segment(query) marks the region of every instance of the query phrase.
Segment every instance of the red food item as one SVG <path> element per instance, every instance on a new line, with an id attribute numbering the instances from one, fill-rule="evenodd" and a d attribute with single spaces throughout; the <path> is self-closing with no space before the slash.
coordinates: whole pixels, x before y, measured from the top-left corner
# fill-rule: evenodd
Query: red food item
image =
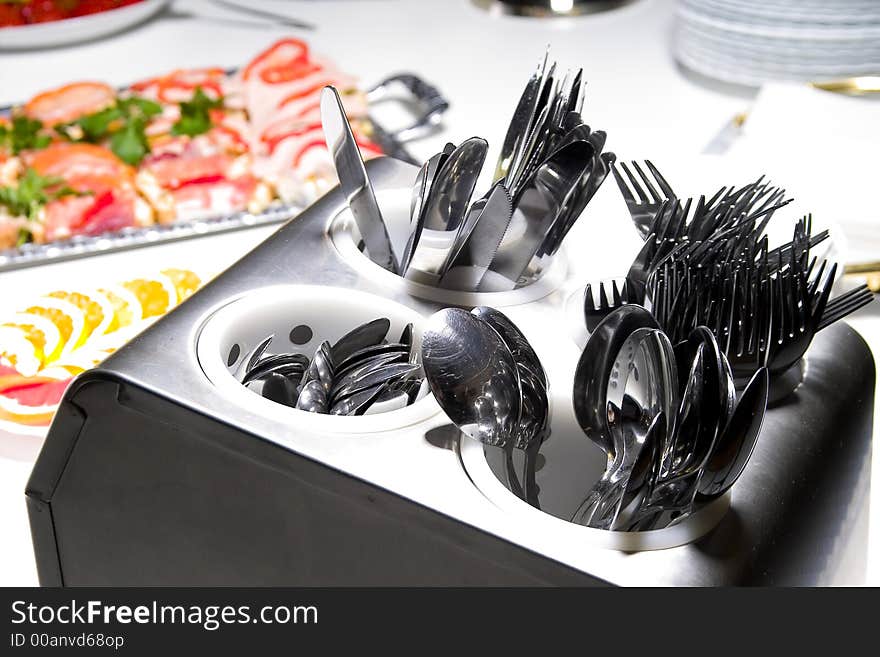
<path id="1" fill-rule="evenodd" d="M 25 25 L 26 21 L 22 15 L 20 7 L 12 5 L 0 4 L 0 27 L 9 27 Z"/>
<path id="2" fill-rule="evenodd" d="M 75 120 L 83 115 L 99 111 L 113 104 L 116 96 L 115 91 L 107 84 L 96 82 L 79 82 L 62 86 L 36 95 L 24 106 L 24 113 L 31 118 L 39 120 L 50 126 Z"/>
<path id="3" fill-rule="evenodd" d="M 207 177 L 191 180 L 175 189 L 172 193 L 177 210 L 185 215 L 199 215 L 207 212 L 214 213 L 232 212 L 246 209 L 249 202 L 253 195 L 257 185 L 257 180 L 253 176 L 244 175 L 234 179 L 228 179 L 220 177 Z"/>
<path id="4" fill-rule="evenodd" d="M 67 196 L 47 204 L 40 241 L 52 241 L 78 234 L 95 235 L 135 225 L 135 193 L 132 186 L 133 170 L 105 148 L 89 144 L 62 143 L 52 144 L 44 150 L 29 154 L 26 163 L 42 175 L 62 177 L 65 184 L 76 190 L 88 194 L 83 196 Z"/>
<path id="5" fill-rule="evenodd" d="M 0 5 L 0 28 L 38 23 L 44 23 L 93 14 L 102 12 L 138 3 L 143 0 L 25 0 L 27 1 L 11 5 L 4 3 Z"/>
<path id="6" fill-rule="evenodd" d="M 209 179 L 220 179 L 225 177 L 232 160 L 229 156 L 222 154 L 201 156 L 193 156 L 187 155 L 176 157 L 166 157 L 157 159 L 145 164 L 144 168 L 151 173 L 162 187 L 172 190 L 180 188 L 190 182 Z"/>
<path id="7" fill-rule="evenodd" d="M 309 50 L 307 44 L 299 39 L 291 38 L 286 38 L 278 41 L 255 57 L 244 69 L 242 77 L 246 81 L 257 75 L 265 82 L 271 84 L 283 83 L 300 77 L 321 67 L 309 61 Z"/>
<path id="8" fill-rule="evenodd" d="M 196 69 L 178 69 L 166 75 L 141 81 L 130 86 L 132 90 L 141 93 L 146 93 L 163 102 L 170 103 L 186 101 L 191 99 L 196 89 L 200 87 L 206 95 L 215 99 L 220 98 L 223 94 L 221 84 L 226 72 L 221 68 L 198 68 Z"/>
<path id="9" fill-rule="evenodd" d="M 62 380 L 51 379 L 43 377 L 24 377 L 19 375 L 16 381 L 8 381 L 11 385 L 0 392 L 5 397 L 16 400 L 21 405 L 34 407 L 58 404 L 72 379 Z"/>
<path id="10" fill-rule="evenodd" d="M 134 194 L 129 190 L 105 190 L 89 196 L 63 198 L 48 204 L 46 208 L 42 240 L 47 242 L 68 238 L 74 235 L 98 235 L 135 225 Z"/>
<path id="11" fill-rule="evenodd" d="M 309 149 L 314 145 L 327 146 L 323 133 L 323 128 L 321 122 L 304 122 L 294 117 L 287 117 L 270 125 L 261 136 L 261 141 L 266 144 L 269 154 L 273 153 L 281 142 L 289 138 L 302 138 L 302 147 L 297 149 L 302 153 Z M 352 130 L 355 140 L 364 155 L 383 155 L 381 148 L 356 130 Z M 298 163 L 300 156 L 296 156 L 294 166 Z"/>
<path id="12" fill-rule="evenodd" d="M 93 144 L 59 142 L 51 145 L 45 149 L 30 154 L 25 162 L 43 176 L 55 176 L 63 178 L 71 187 L 80 191 L 95 191 L 118 186 L 130 182 L 133 176 L 133 170 L 108 149 Z"/>

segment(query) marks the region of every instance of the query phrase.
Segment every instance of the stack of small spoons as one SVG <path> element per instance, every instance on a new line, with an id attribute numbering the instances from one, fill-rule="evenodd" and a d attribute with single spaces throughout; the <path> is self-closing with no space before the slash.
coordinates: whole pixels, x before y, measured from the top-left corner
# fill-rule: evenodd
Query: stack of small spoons
<path id="1" fill-rule="evenodd" d="M 241 383 L 274 402 L 309 412 L 339 415 L 363 415 L 380 406 L 386 411 L 412 404 L 423 392 L 423 372 L 413 345 L 413 325 L 408 323 L 397 341 L 389 343 L 386 338 L 391 322 L 386 318 L 380 318 L 357 327 L 331 345 L 328 341 L 323 341 L 311 359 L 302 353 L 289 352 L 266 355 L 275 336 L 268 336 L 247 353 L 235 374 Z"/>

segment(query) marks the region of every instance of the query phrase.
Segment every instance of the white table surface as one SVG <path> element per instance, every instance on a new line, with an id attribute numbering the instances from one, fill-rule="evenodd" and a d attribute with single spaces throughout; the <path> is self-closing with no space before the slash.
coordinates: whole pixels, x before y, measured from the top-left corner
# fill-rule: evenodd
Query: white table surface
<path id="1" fill-rule="evenodd" d="M 410 70 L 435 83 L 453 103 L 442 133 L 411 146 L 416 157 L 427 157 L 449 140 L 457 142 L 472 135 L 485 136 L 493 147 L 489 160 L 493 160 L 522 87 L 546 45 L 551 43 L 553 56 L 564 66 L 583 66 L 588 85 L 585 115 L 591 125 L 609 132 L 608 148 L 626 159 L 654 158 L 659 161 L 694 159 L 727 119 L 748 108 L 752 92 L 695 79 L 673 63 L 669 44 L 673 13 L 673 0 L 641 0 L 615 11 L 570 19 L 539 20 L 489 15 L 465 0 L 355 0 L 250 2 L 246 4 L 282 11 L 318 26 L 313 32 L 233 27 L 210 21 L 158 19 L 120 35 L 74 47 L 35 52 L 0 52 L 0 105 L 24 99 L 37 91 L 76 79 L 101 79 L 118 85 L 181 66 L 240 65 L 275 38 L 288 33 L 307 38 L 315 51 L 325 53 L 368 84 L 394 71 Z M 0 275 L 4 307 L 16 298 L 96 276 L 106 281 L 119 281 L 129 274 L 155 270 L 163 265 L 190 266 L 202 271 L 220 271 L 261 240 L 266 229 L 192 241 Z M 0 585 L 33 585 L 37 583 L 23 492 L 41 440 L 0 434 Z M 863 312 L 851 322 L 880 354 L 880 313 L 874 310 Z M 874 503 L 868 530 L 874 553 L 880 539 L 880 504 Z M 204 2 L 176 2 L 178 9 L 230 16 Z M 869 563 L 869 582 L 879 582 L 880 558 Z M 615 262 L 596 262 L 597 273 L 615 272 Z M 875 479 L 880 459 L 873 459 Z"/>

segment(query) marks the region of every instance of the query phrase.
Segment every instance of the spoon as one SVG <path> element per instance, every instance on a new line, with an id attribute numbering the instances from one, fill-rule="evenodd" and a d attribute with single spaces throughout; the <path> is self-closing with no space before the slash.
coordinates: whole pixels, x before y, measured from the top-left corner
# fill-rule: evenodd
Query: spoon
<path id="1" fill-rule="evenodd" d="M 462 309 L 448 308 L 435 313 L 428 319 L 422 338 L 422 359 L 426 380 L 436 400 L 452 422 L 466 435 L 486 445 L 503 447 L 516 439 L 522 407 L 518 369 L 515 360 L 495 330 L 475 316 Z M 507 476 L 510 489 L 519 488 L 515 477 L 508 467 Z"/>
<path id="2" fill-rule="evenodd" d="M 634 469 L 638 464 L 643 472 L 645 458 L 650 463 L 656 451 L 656 441 L 666 439 L 653 433 L 648 448 L 651 454 L 641 455 L 649 429 L 657 417 L 665 413 L 669 407 L 669 383 L 675 383 L 674 356 L 668 338 L 660 329 L 641 328 L 631 332 L 618 351 L 611 374 L 607 379 L 606 400 L 606 424 L 612 437 L 612 456 L 603 475 L 580 506 L 573 517 L 573 522 L 609 530 L 617 516 Z"/>
<path id="3" fill-rule="evenodd" d="M 310 362 L 308 358 L 301 354 L 290 353 L 292 354 L 280 354 L 269 356 L 258 361 L 253 367 L 249 368 L 247 372 L 242 380 L 242 384 L 246 384 L 252 381 L 260 379 L 271 373 L 282 373 L 287 374 L 297 372 L 304 373 L 309 366 Z"/>
<path id="4" fill-rule="evenodd" d="M 488 151 L 488 144 L 486 140 L 478 137 L 473 137 L 464 141 L 450 154 L 437 174 L 429 196 L 424 207 L 424 228 L 435 230 L 455 230 L 461 222 L 466 211 Z"/>
<path id="5" fill-rule="evenodd" d="M 305 384 L 302 388 L 297 399 L 296 408 L 304 411 L 316 413 L 325 413 L 327 409 L 327 396 L 323 385 L 319 379 L 312 379 Z"/>
<path id="6" fill-rule="evenodd" d="M 698 484 L 698 496 L 712 498 L 720 496 L 732 486 L 743 472 L 751 456 L 760 433 L 768 401 L 769 385 L 769 376 L 767 368 L 761 368 L 755 373 L 745 389 L 728 423 L 707 460 Z"/>
<path id="7" fill-rule="evenodd" d="M 336 341 L 330 349 L 330 353 L 334 362 L 341 363 L 354 353 L 366 347 L 380 343 L 386 336 L 390 328 L 390 320 L 386 318 L 380 318 L 358 326 Z"/>
<path id="8" fill-rule="evenodd" d="M 256 364 L 274 338 L 274 334 L 266 337 L 246 354 L 241 360 L 239 365 L 236 370 L 234 375 L 240 382 L 247 374 Z"/>
<path id="9" fill-rule="evenodd" d="M 517 365 L 520 380 L 522 409 L 517 437 L 509 447 L 525 450 L 522 487 L 527 500 L 532 505 L 538 507 L 537 490 L 535 479 L 535 469 L 538 452 L 543 442 L 549 434 L 550 413 L 549 406 L 549 388 L 546 373 L 535 351 L 520 330 L 506 315 L 495 309 L 479 305 L 470 312 L 488 324 L 494 329 L 510 351 Z"/>
<path id="10" fill-rule="evenodd" d="M 638 305 L 625 305 L 609 314 L 595 329 L 585 347 L 577 364 L 573 388 L 573 404 L 577 422 L 588 438 L 606 452 L 609 462 L 614 458 L 614 443 L 607 424 L 607 384 L 620 349 L 634 331 L 642 328 L 659 329 L 659 325 L 649 311 Z M 677 381 L 672 389 L 677 391 Z M 667 418 L 674 414 L 668 413 Z"/>
<path id="11" fill-rule="evenodd" d="M 261 393 L 263 397 L 277 403 L 292 407 L 296 407 L 297 397 L 297 384 L 291 379 L 284 375 L 272 373 L 266 377 Z"/>

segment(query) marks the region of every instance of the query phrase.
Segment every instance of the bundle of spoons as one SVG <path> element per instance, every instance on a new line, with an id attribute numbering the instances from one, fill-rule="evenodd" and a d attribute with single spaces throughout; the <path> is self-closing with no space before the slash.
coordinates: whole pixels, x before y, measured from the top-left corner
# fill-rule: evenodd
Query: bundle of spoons
<path id="1" fill-rule="evenodd" d="M 487 307 L 478 307 L 469 312 L 454 307 L 442 310 L 430 316 L 423 334 L 421 351 L 425 377 L 435 398 L 450 420 L 467 436 L 484 444 L 505 449 L 505 472 L 509 489 L 534 506 L 538 507 L 538 490 L 535 481 L 535 467 L 538 450 L 549 433 L 550 417 L 547 375 L 531 345 L 514 323 L 501 312 Z M 514 448 L 525 452 L 523 470 L 520 478 L 515 474 L 512 455 Z"/>
<path id="2" fill-rule="evenodd" d="M 328 341 L 322 342 L 311 358 L 301 352 L 268 353 L 275 336 L 267 336 L 246 354 L 235 374 L 241 383 L 274 402 L 309 412 L 339 415 L 364 415 L 383 401 L 384 411 L 407 406 L 415 401 L 422 391 L 423 375 L 417 352 L 413 348 L 413 325 L 408 323 L 397 341 L 389 342 L 386 338 L 391 324 L 387 318 L 379 318 L 355 328 L 331 345 Z"/>
<path id="3" fill-rule="evenodd" d="M 610 313 L 593 332 L 578 362 L 573 389 L 574 413 L 583 432 L 607 454 L 607 468 L 571 518 L 575 523 L 603 529 L 631 531 L 661 528 L 682 520 L 702 504 L 720 496 L 733 485 L 745 469 L 760 432 L 767 403 L 769 380 L 766 368 L 759 368 L 737 400 L 731 369 L 711 330 L 697 326 L 685 340 L 674 346 L 650 312 L 637 305 L 626 305 Z"/>

